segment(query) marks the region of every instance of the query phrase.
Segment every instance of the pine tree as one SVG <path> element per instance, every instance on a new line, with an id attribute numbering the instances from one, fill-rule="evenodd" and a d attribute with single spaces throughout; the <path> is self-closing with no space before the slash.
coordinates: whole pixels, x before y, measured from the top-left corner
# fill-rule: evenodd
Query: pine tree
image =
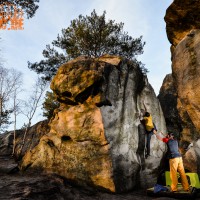
<path id="1" fill-rule="evenodd" d="M 59 102 L 56 101 L 56 97 L 55 97 L 54 93 L 47 91 L 46 93 L 45 100 L 43 104 L 43 116 L 48 118 L 49 119 L 53 116 L 54 110 L 59 107 Z"/>
<path id="2" fill-rule="evenodd" d="M 84 16 L 80 15 L 77 19 L 72 20 L 70 25 L 67 29 L 62 29 L 61 35 L 58 35 L 57 39 L 52 42 L 53 47 L 47 45 L 45 50 L 43 50 L 43 55 L 45 59 L 38 62 L 32 63 L 28 62 L 28 66 L 30 69 L 35 71 L 39 74 L 43 74 L 43 78 L 50 81 L 52 77 L 56 72 L 59 66 L 69 60 L 77 57 L 82 55 L 94 58 L 101 56 L 104 54 L 119 55 L 135 61 L 140 65 L 142 64 L 136 60 L 136 56 L 143 53 L 143 47 L 145 43 L 143 42 L 141 37 L 135 39 L 128 35 L 128 33 L 123 31 L 123 22 L 117 23 L 113 20 L 106 21 L 105 17 L 106 13 L 105 10 L 102 15 L 98 16 L 94 9 L 90 16 Z M 143 65 L 143 69 L 145 69 Z"/>

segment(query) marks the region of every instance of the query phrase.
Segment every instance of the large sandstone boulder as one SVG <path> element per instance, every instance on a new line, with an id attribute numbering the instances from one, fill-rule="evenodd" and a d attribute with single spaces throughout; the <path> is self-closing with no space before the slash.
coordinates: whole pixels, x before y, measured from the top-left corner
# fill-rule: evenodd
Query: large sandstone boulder
<path id="1" fill-rule="evenodd" d="M 200 138 L 200 122 L 199 124 L 200 118 L 200 84 L 199 86 L 200 78 L 200 45 L 200 30 L 192 30 L 189 35 L 184 38 L 181 43 L 178 44 L 175 50 L 173 55 L 172 68 L 174 76 L 175 81 L 177 86 L 177 95 L 178 93 L 177 105 L 178 111 L 181 117 L 183 131 L 182 129 L 182 136 L 181 140 L 183 149 L 185 148 L 185 144 L 189 144 L 192 143 L 197 144 L 196 153 L 195 157 L 200 155 L 200 150 L 198 146 L 198 141 Z M 196 162 L 193 165 L 197 167 L 200 163 Z M 195 160 L 198 161 L 197 157 Z M 191 158 L 191 156 L 188 157 Z"/>
<path id="2" fill-rule="evenodd" d="M 170 42 L 173 46 L 175 46 L 180 43 L 181 40 L 193 29 L 199 29 L 200 27 L 200 22 L 199 24 L 200 18 L 200 1 L 198 0 L 189 0 L 185 1 L 179 0 L 174 0 L 173 2 L 168 8 L 165 15 L 166 27 L 167 35 Z"/>
<path id="3" fill-rule="evenodd" d="M 42 137 L 39 144 L 25 155 L 21 164 L 21 168 L 43 169 L 48 172 L 57 174 L 82 185 L 90 185 L 108 190 L 114 192 L 120 192 L 129 190 L 138 187 L 142 187 L 151 186 L 155 184 L 161 159 L 165 151 L 165 145 L 152 136 L 151 145 L 151 155 L 148 159 L 144 160 L 145 146 L 145 133 L 143 125 L 140 122 L 140 115 L 145 104 L 149 112 L 151 113 L 159 131 L 166 131 L 165 122 L 159 102 L 152 88 L 149 84 L 146 77 L 142 74 L 137 64 L 120 57 L 107 55 L 96 59 L 90 59 L 81 57 L 71 61 L 61 66 L 58 71 L 51 84 L 51 88 L 56 95 L 59 102 L 61 103 L 60 108 L 55 111 L 54 115 L 49 124 L 50 128 L 50 132 L 46 135 Z"/>
<path id="4" fill-rule="evenodd" d="M 174 102 L 177 97 L 176 103 L 174 103 L 174 110 L 178 110 L 178 116 L 181 117 L 177 120 L 180 122 L 180 134 L 181 138 L 180 143 L 180 148 L 184 156 L 184 162 L 187 169 L 194 172 L 200 172 L 199 165 L 200 167 L 200 148 L 199 144 L 200 142 L 200 86 L 200 24 L 200 1 L 194 0 L 189 0 L 185 1 L 179 0 L 175 0 L 167 10 L 165 18 L 167 26 L 167 34 L 173 48 L 172 55 L 172 80 L 174 87 L 171 91 L 174 95 Z M 166 111 L 164 115 L 168 115 L 170 111 Z M 166 102 L 161 102 L 163 108 Z M 167 88 L 165 91 L 163 92 L 167 94 Z M 166 86 L 162 86 L 163 88 Z"/>
<path id="5" fill-rule="evenodd" d="M 200 84 L 199 86 L 200 78 L 200 46 L 199 48 L 200 42 L 200 30 L 193 30 L 190 34 L 183 39 L 181 43 L 178 44 L 173 55 L 172 68 L 175 82 L 177 86 L 178 102 L 178 110 L 182 117 L 182 120 L 185 125 L 183 132 L 184 133 L 183 137 L 186 139 L 188 138 L 192 138 L 195 133 L 199 138 L 200 134 L 200 125 L 199 121 L 200 117 Z"/>

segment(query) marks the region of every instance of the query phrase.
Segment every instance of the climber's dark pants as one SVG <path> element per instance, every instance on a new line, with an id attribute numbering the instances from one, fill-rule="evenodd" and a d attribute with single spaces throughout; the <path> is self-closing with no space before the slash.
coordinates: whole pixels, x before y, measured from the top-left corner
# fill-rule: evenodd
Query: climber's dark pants
<path id="1" fill-rule="evenodd" d="M 150 130 L 152 131 L 146 131 L 147 136 L 146 149 L 146 155 L 150 155 L 150 145 L 151 137 L 153 134 L 153 130 L 155 129 Z"/>

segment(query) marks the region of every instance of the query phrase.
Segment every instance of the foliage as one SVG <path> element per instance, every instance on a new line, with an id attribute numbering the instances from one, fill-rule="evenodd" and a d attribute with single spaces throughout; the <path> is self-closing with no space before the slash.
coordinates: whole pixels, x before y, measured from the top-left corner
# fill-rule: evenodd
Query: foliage
<path id="1" fill-rule="evenodd" d="M 23 14 L 25 13 L 28 19 L 34 16 L 35 13 L 39 6 L 35 3 L 37 3 L 40 1 L 38 0 L 0 0 L 0 17 L 1 15 L 0 24 L 0 28 L 2 29 L 6 29 L 6 25 L 10 23 L 13 24 L 10 26 L 14 29 L 19 26 L 21 29 L 21 27 L 23 24 Z M 16 20 L 17 18 L 17 22 Z"/>
<path id="2" fill-rule="evenodd" d="M 28 124 L 24 123 L 20 129 L 21 130 L 25 131 L 28 126 Z"/>
<path id="3" fill-rule="evenodd" d="M 8 127 L 11 123 L 12 125 L 12 122 L 10 120 L 10 115 L 12 114 L 13 110 L 11 109 L 7 110 L 3 110 L 1 113 L 1 118 L 0 129 L 0 133 L 6 132 L 5 131 Z"/>
<path id="4" fill-rule="evenodd" d="M 43 105 L 43 107 L 44 113 L 43 111 L 43 116 L 48 118 L 49 120 L 53 115 L 53 113 L 55 109 L 59 107 L 59 102 L 56 101 L 56 97 L 55 97 L 54 93 L 48 91 L 47 90 L 46 95 Z"/>
<path id="5" fill-rule="evenodd" d="M 46 50 L 43 50 L 43 55 L 46 59 L 47 60 L 42 60 L 38 63 L 36 62 L 34 63 L 28 62 L 28 67 L 32 70 L 36 71 L 38 74 L 42 74 L 44 75 L 43 78 L 45 80 L 50 81 L 52 77 L 56 74 L 58 67 L 62 64 L 68 61 L 69 60 L 67 56 L 65 54 L 61 53 L 58 52 L 55 48 L 51 48 L 50 45 L 47 45 L 46 48 Z"/>
<path id="6" fill-rule="evenodd" d="M 26 12 L 27 18 L 32 18 L 34 15 L 39 6 L 36 4 L 39 3 L 39 0 L 27 0 L 29 1 L 25 0 L 0 0 L 0 5 L 5 5 L 5 9 L 6 9 L 6 5 L 10 5 L 11 4 L 16 6 L 17 7 L 22 9 L 25 14 Z"/>
<path id="7" fill-rule="evenodd" d="M 107 23 L 105 18 L 106 12 L 104 11 L 102 15 L 98 16 L 95 10 L 91 14 L 91 16 L 84 16 L 80 15 L 77 19 L 72 20 L 70 25 L 67 29 L 62 29 L 62 34 L 58 35 L 57 39 L 52 42 L 53 47 L 47 45 L 45 50 L 43 50 L 43 55 L 45 59 L 34 63 L 28 62 L 28 66 L 30 69 L 35 71 L 39 74 L 43 74 L 46 80 L 51 80 L 52 77 L 56 72 L 59 66 L 69 60 L 77 57 L 82 55 L 94 58 L 101 56 L 104 54 L 116 55 L 120 55 L 129 59 L 136 61 L 136 56 L 143 53 L 143 47 L 145 43 L 142 42 L 142 37 L 137 38 L 135 39 L 128 35 L 128 33 L 123 31 L 124 24 L 121 22 L 116 24 L 114 20 L 108 20 Z"/>

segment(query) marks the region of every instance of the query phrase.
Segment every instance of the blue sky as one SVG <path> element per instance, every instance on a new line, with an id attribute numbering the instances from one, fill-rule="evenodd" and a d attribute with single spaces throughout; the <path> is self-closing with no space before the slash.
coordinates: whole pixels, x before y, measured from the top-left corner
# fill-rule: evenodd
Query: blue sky
<path id="1" fill-rule="evenodd" d="M 170 44 L 167 38 L 166 34 L 164 18 L 166 10 L 173 1 L 174 0 L 91 0 L 50 0 L 46 1 L 40 0 L 39 8 L 34 18 L 24 21 L 24 30 L 16 31 L 0 30 L 0 37 L 2 38 L 1 47 L 2 48 L 1 55 L 4 61 L 4 67 L 16 69 L 23 72 L 26 92 L 31 91 L 31 87 L 36 77 L 36 73 L 28 69 L 27 65 L 27 61 L 35 62 L 43 59 L 42 52 L 46 45 L 51 43 L 61 31 L 62 28 L 66 28 L 70 25 L 70 21 L 78 17 L 79 14 L 88 15 L 95 9 L 98 14 L 102 14 L 105 9 L 106 11 L 106 19 L 112 19 L 118 22 L 124 22 L 124 30 L 128 32 L 129 35 L 136 37 L 143 36 L 143 41 L 147 42 L 144 48 L 144 54 L 138 57 L 145 65 L 146 68 L 150 71 L 147 76 L 157 95 L 166 74 L 171 73 L 171 65 Z M 34 123 L 42 119 L 40 111 L 38 111 L 32 123 Z"/>

